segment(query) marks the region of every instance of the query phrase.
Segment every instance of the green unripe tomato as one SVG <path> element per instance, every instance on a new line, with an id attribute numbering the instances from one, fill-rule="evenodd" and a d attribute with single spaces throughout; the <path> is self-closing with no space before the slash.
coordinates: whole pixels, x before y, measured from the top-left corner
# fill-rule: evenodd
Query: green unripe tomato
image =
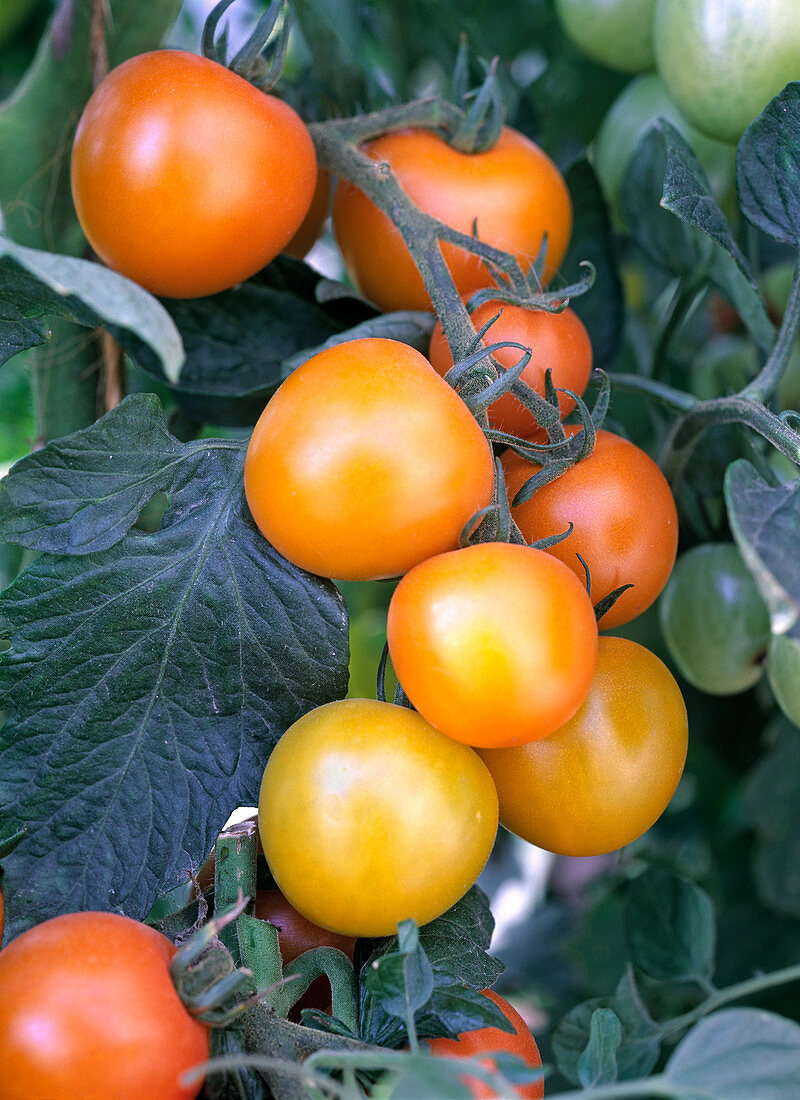
<path id="1" fill-rule="evenodd" d="M 654 21 L 654 42 L 657 67 L 672 97 L 690 121 L 704 133 L 723 141 L 736 142 L 773 97 L 790 81 L 800 78 L 800 11 L 796 0 L 657 0 Z"/>
<path id="2" fill-rule="evenodd" d="M 556 0 L 556 9 L 566 33 L 586 56 L 613 69 L 630 73 L 640 72 L 653 68 L 654 56 L 652 35 L 653 15 L 656 0 Z"/>
<path id="3" fill-rule="evenodd" d="M 620 215 L 620 199 L 624 177 L 638 145 L 648 128 L 660 117 L 666 118 L 684 136 L 703 166 L 718 201 L 722 202 L 732 187 L 734 154 L 730 147 L 707 137 L 693 127 L 671 99 L 661 78 L 655 73 L 641 74 L 628 83 L 609 109 L 597 133 L 593 148 L 594 167 L 607 201 L 616 215 Z"/>
<path id="4" fill-rule="evenodd" d="M 795 638 L 784 635 L 775 635 L 770 640 L 767 658 L 767 677 L 778 704 L 787 718 L 796 725 L 800 726 L 800 642 Z"/>
<path id="5" fill-rule="evenodd" d="M 753 686 L 762 676 L 764 669 L 763 659 L 770 635 L 769 615 L 758 589 L 737 548 L 733 543 L 710 543 L 695 548 L 680 556 L 661 597 L 659 608 L 661 628 L 671 656 L 684 678 L 700 690 L 716 695 L 736 694 Z"/>

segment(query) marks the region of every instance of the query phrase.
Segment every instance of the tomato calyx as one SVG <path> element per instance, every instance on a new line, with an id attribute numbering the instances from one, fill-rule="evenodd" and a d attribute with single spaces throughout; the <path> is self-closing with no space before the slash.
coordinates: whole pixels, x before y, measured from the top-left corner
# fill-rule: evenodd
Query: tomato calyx
<path id="1" fill-rule="evenodd" d="M 506 111 L 501 89 L 496 75 L 497 57 L 488 64 L 482 61 L 485 71 L 484 81 L 476 91 L 469 89 L 469 52 L 466 36 L 462 35 L 452 77 L 452 92 L 454 101 L 465 106 L 463 121 L 452 133 L 443 135 L 450 145 L 462 152 L 469 153 L 481 152 L 491 148 L 497 143 L 505 121 Z"/>
<path id="2" fill-rule="evenodd" d="M 290 20 L 287 0 L 272 0 L 267 10 L 260 18 L 250 36 L 229 62 L 227 58 L 227 29 L 217 36 L 219 21 L 235 0 L 220 0 L 206 18 L 202 33 L 201 48 L 203 56 L 226 67 L 266 93 L 272 90 L 277 83 L 283 70 L 289 40 Z"/>

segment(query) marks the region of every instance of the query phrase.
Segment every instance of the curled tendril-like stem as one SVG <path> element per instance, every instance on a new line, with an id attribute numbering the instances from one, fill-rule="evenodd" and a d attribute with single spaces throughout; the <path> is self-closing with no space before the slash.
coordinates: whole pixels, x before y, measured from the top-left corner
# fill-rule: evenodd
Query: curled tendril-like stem
<path id="1" fill-rule="evenodd" d="M 267 10 L 259 19 L 252 33 L 229 63 L 227 59 L 228 49 L 228 25 L 217 35 L 220 20 L 235 0 L 220 0 L 209 14 L 204 25 L 201 41 L 201 50 L 204 56 L 229 68 L 265 92 L 269 91 L 275 86 L 282 72 L 289 40 L 290 16 L 287 0 L 272 0 Z M 263 55 L 269 45 L 269 60 Z"/>

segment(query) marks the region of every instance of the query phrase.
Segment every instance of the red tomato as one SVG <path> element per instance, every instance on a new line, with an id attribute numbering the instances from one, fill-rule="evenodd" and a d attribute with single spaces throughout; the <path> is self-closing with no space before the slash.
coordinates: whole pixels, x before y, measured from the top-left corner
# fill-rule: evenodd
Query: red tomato
<path id="1" fill-rule="evenodd" d="M 561 313 L 555 314 L 494 301 L 479 306 L 471 315 L 476 331 L 502 310 L 484 338 L 484 345 L 508 339 L 531 349 L 531 358 L 520 379 L 543 396 L 545 371 L 551 369 L 553 385 L 582 395 L 587 387 L 592 368 L 592 346 L 585 327 L 575 312 L 568 307 Z M 501 397 L 488 409 L 490 426 L 529 439 L 540 431 L 534 416 L 509 392 Z M 454 363 L 441 323 L 437 322 L 432 335 L 428 356 L 435 369 L 444 376 Z M 494 357 L 500 365 L 509 368 L 516 365 L 523 353 L 516 348 L 506 347 L 495 352 Z M 564 394 L 559 394 L 559 402 L 562 418 L 575 408 L 575 401 Z"/>
<path id="2" fill-rule="evenodd" d="M 293 109 L 211 60 L 175 50 L 144 53 L 125 62 L 111 72 L 92 95 L 79 122 L 72 155 L 72 191 L 78 217 L 92 247 L 104 262 L 157 295 L 185 298 L 219 292 L 255 274 L 286 246 L 308 212 L 317 179 L 316 157 L 308 130 Z"/>
<path id="3" fill-rule="evenodd" d="M 245 466 L 245 492 L 254 520 L 266 538 L 289 560 L 313 573 L 345 580 L 377 579 L 401 574 L 423 559 L 456 546 L 464 523 L 491 500 L 494 477 L 493 458 L 484 434 L 455 391 L 440 378 L 422 355 L 408 345 L 386 339 L 362 339 L 339 344 L 318 354 L 295 370 L 272 397 L 253 431 Z"/>
<path id="4" fill-rule="evenodd" d="M 442 733 L 472 746 L 494 747 L 523 743 L 552 733 L 578 709 L 590 686 L 597 654 L 597 628 L 593 609 L 584 587 L 564 565 L 543 551 L 505 543 L 487 543 L 428 558 L 409 572 L 400 582 L 389 605 L 387 628 L 389 651 L 398 679 L 417 710 Z"/>
<path id="5" fill-rule="evenodd" d="M 512 509 L 512 514 L 528 543 L 566 531 L 571 521 L 575 526 L 570 536 L 546 551 L 569 566 L 580 579 L 586 578 L 578 554 L 586 561 L 592 577 L 591 599 L 595 603 L 623 584 L 633 584 L 601 620 L 601 629 L 609 629 L 630 621 L 652 604 L 665 585 L 675 561 L 678 537 L 677 511 L 669 485 L 655 462 L 643 450 L 619 436 L 601 429 L 592 453 L 552 482 L 536 490 L 529 501 Z M 502 457 L 509 499 L 513 498 L 525 482 L 540 468 L 508 450 Z M 566 432 L 572 436 L 580 428 L 567 425 Z"/>
<path id="6" fill-rule="evenodd" d="M 425 130 L 406 130 L 384 135 L 364 147 L 371 159 L 391 165 L 407 195 L 420 209 L 459 231 L 472 236 L 474 221 L 481 241 L 514 254 L 526 271 L 540 250 L 545 233 L 548 240 L 545 282 L 555 273 L 566 252 L 572 228 L 572 204 L 564 180 L 555 165 L 533 141 L 507 126 L 493 148 L 477 154 L 461 153 L 437 135 Z M 348 271 L 362 293 L 384 311 L 433 308 L 421 277 L 395 225 L 360 190 L 343 181 L 337 186 L 333 207 L 333 226 Z M 481 260 L 465 250 L 446 244 L 441 247 L 458 290 L 464 294 L 494 283 Z"/>
<path id="7" fill-rule="evenodd" d="M 602 637 L 600 641 L 596 672 L 586 699 L 573 717 L 552 735 L 532 744 L 479 752 L 494 778 L 499 795 L 501 825 L 527 841 L 552 852 L 573 856 L 588 856 L 613 852 L 641 836 L 661 815 L 677 787 L 685 763 L 688 734 L 686 707 L 676 681 L 664 664 L 646 648 L 624 638 Z"/>
<path id="8" fill-rule="evenodd" d="M 56 917 L 18 936 L 0 954 L 0 1100 L 142 1100 L 189 1100 L 199 1092 L 202 1085 L 182 1086 L 179 1078 L 187 1070 L 209 1058 L 209 1030 L 188 1014 L 177 994 L 167 966 L 177 948 L 156 930 L 118 914 L 83 912 Z"/>
<path id="9" fill-rule="evenodd" d="M 519 1013 L 503 998 L 492 990 L 488 989 L 482 993 L 499 1006 L 514 1027 L 514 1032 L 507 1032 L 497 1028 L 488 1027 L 462 1033 L 454 1040 L 443 1038 L 428 1040 L 432 1054 L 438 1057 L 463 1058 L 474 1058 L 498 1052 L 506 1052 L 517 1056 L 534 1068 L 541 1066 L 542 1062 L 536 1041 Z M 541 1079 L 531 1083 L 514 1087 L 514 1095 L 525 1100 L 540 1100 L 544 1095 L 544 1083 Z M 485 1083 L 474 1077 L 464 1077 L 465 1082 L 476 1100 L 495 1100 L 497 1094 Z M 490 1057 L 480 1059 L 490 1069 L 496 1068 L 496 1062 Z"/>

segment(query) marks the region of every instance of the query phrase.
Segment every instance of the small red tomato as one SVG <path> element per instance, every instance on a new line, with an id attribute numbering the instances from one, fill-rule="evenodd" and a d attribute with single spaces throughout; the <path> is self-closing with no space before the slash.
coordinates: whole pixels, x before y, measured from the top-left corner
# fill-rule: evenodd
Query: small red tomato
<path id="1" fill-rule="evenodd" d="M 601 429 L 591 454 L 553 481 L 537 489 L 530 500 L 512 509 L 512 514 L 528 543 L 566 531 L 572 522 L 574 531 L 564 540 L 550 547 L 546 552 L 562 561 L 583 581 L 586 577 L 578 555 L 588 564 L 591 577 L 591 597 L 594 604 L 623 584 L 633 584 L 601 619 L 600 629 L 609 629 L 630 621 L 652 604 L 665 585 L 675 562 L 678 538 L 678 516 L 672 492 L 659 467 L 643 450 L 621 437 Z M 502 457 L 509 502 L 539 467 L 508 449 Z M 566 426 L 568 436 L 580 430 L 577 426 Z"/>
<path id="2" fill-rule="evenodd" d="M 428 1040 L 432 1054 L 438 1057 L 461 1058 L 479 1058 L 490 1069 L 496 1068 L 496 1062 L 490 1057 L 494 1053 L 506 1052 L 517 1056 L 533 1068 L 541 1067 L 542 1062 L 536 1041 L 521 1016 L 511 1004 L 491 989 L 483 990 L 483 995 L 498 1005 L 514 1027 L 513 1033 L 498 1028 L 488 1027 L 462 1033 L 454 1040 L 443 1038 Z M 544 1082 L 540 1079 L 534 1082 L 514 1086 L 514 1095 L 525 1100 L 540 1100 L 544 1095 Z M 497 1100 L 497 1094 L 485 1083 L 474 1077 L 465 1077 L 464 1080 L 475 1100 Z"/>
<path id="3" fill-rule="evenodd" d="M 546 369 L 551 369 L 553 385 L 561 389 L 568 389 L 582 396 L 588 384 L 592 369 L 592 347 L 586 328 L 575 312 L 568 307 L 560 313 L 552 313 L 490 300 L 479 307 L 470 314 L 476 330 L 500 313 L 484 337 L 484 345 L 508 340 L 531 349 L 531 358 L 520 379 L 543 396 Z M 528 439 L 540 432 L 539 426 L 531 413 L 512 394 L 506 393 L 487 409 L 491 427 Z M 428 356 L 435 369 L 444 376 L 454 363 L 441 323 L 437 322 L 432 335 Z M 508 368 L 515 366 L 523 354 L 518 348 L 506 347 L 492 353 L 501 366 Z M 559 404 L 562 418 L 574 409 L 576 401 L 564 394 L 559 394 Z"/>

